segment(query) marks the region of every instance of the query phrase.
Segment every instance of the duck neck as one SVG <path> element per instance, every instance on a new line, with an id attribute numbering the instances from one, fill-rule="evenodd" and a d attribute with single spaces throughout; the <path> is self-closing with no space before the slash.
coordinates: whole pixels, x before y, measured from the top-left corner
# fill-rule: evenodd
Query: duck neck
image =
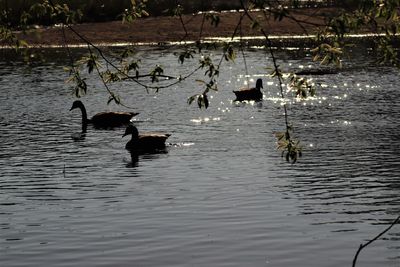
<path id="1" fill-rule="evenodd" d="M 82 115 L 82 131 L 85 131 L 86 132 L 87 125 L 89 122 L 88 118 L 87 117 L 87 113 L 86 109 L 83 104 L 78 107 L 80 108 Z"/>
<path id="2" fill-rule="evenodd" d="M 87 131 L 87 120 L 86 123 L 83 119 L 82 122 L 82 133 L 86 133 Z"/>
<path id="3" fill-rule="evenodd" d="M 262 81 L 263 80 L 258 79 L 256 83 L 256 89 L 259 91 L 261 91 L 262 86 L 263 88 Z"/>
<path id="4" fill-rule="evenodd" d="M 133 142 L 137 142 L 139 139 L 139 135 L 137 131 L 134 131 L 132 134 L 131 141 Z"/>

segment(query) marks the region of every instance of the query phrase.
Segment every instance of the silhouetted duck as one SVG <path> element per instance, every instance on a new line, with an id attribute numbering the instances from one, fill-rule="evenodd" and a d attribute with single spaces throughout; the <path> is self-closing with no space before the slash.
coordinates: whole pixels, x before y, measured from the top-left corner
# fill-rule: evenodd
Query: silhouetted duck
<path id="1" fill-rule="evenodd" d="M 77 108 L 81 109 L 82 115 L 82 129 L 86 132 L 86 127 L 89 122 L 96 128 L 112 128 L 121 126 L 129 124 L 131 119 L 140 113 L 128 112 L 102 112 L 95 115 L 90 119 L 87 118 L 87 113 L 85 108 L 82 102 L 78 100 L 74 101 L 70 111 Z"/>
<path id="2" fill-rule="evenodd" d="M 130 151 L 145 152 L 153 152 L 159 150 L 165 149 L 165 142 L 170 135 L 171 134 L 159 133 L 151 133 L 139 134 L 138 129 L 132 124 L 127 127 L 123 136 L 122 137 L 126 136 L 130 134 L 132 135 L 131 140 L 127 142 L 125 148 Z"/>
<path id="3" fill-rule="evenodd" d="M 241 101 L 248 100 L 261 101 L 263 97 L 263 95 L 261 91 L 261 88 L 263 88 L 262 79 L 257 79 L 255 88 L 244 88 L 240 90 L 236 91 L 232 91 L 235 93 L 236 97 L 237 98 L 233 101 Z"/>

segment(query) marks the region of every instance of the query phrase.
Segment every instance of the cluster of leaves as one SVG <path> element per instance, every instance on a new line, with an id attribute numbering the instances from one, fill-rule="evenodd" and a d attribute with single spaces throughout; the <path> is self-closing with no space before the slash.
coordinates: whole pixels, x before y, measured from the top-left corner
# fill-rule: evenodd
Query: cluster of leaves
<path id="1" fill-rule="evenodd" d="M 197 103 L 200 108 L 209 108 L 209 102 L 207 94 L 211 91 L 218 91 L 217 82 L 217 78 L 220 72 L 220 67 L 223 61 L 223 60 L 228 61 L 234 61 L 236 57 L 236 53 L 234 49 L 230 43 L 223 43 L 223 53 L 220 60 L 218 64 L 214 64 L 210 56 L 202 56 L 199 62 L 201 69 L 205 69 L 204 75 L 209 77 L 209 81 L 200 80 L 196 80 L 205 87 L 204 91 L 202 93 L 193 95 L 188 98 L 188 103 L 191 104 L 197 99 Z"/>
<path id="2" fill-rule="evenodd" d="M 71 10 L 67 4 L 55 4 L 50 0 L 44 0 L 33 5 L 32 5 L 28 12 L 24 12 L 22 16 L 25 23 L 52 24 L 62 23 L 65 24 L 71 24 L 79 21 L 82 16 L 81 10 Z"/>
<path id="3" fill-rule="evenodd" d="M 281 69 L 277 68 L 272 71 L 270 75 L 271 78 L 275 78 L 279 77 L 280 80 L 288 80 L 288 86 L 290 90 L 295 92 L 295 96 L 298 97 L 305 99 L 309 96 L 313 97 L 314 95 L 315 97 L 316 90 L 315 85 L 308 80 L 308 79 L 299 76 L 294 73 L 286 73 L 288 74 L 283 73 Z"/>
<path id="4" fill-rule="evenodd" d="M 348 42 L 345 38 L 347 34 L 364 32 L 375 33 L 376 39 L 377 57 L 379 62 L 396 66 L 400 66 L 400 60 L 397 52 L 394 48 L 394 43 L 397 39 L 397 34 L 399 33 L 400 21 L 398 12 L 400 8 L 400 0 L 390 0 L 386 1 L 376 0 L 364 0 L 358 2 L 358 8 L 350 11 L 345 9 L 341 10 L 328 19 L 326 27 L 320 33 L 317 38 L 320 44 L 317 48 L 313 50 L 316 54 L 315 60 L 319 60 L 325 64 L 333 63 L 338 64 L 342 53 L 341 48 Z"/>
<path id="5" fill-rule="evenodd" d="M 136 0 L 131 0 L 131 6 L 128 10 L 127 8 L 122 15 L 122 21 L 128 23 L 132 22 L 138 18 L 150 16 L 146 10 L 146 6 L 147 0 L 142 0 L 137 2 Z"/>
<path id="6" fill-rule="evenodd" d="M 27 10 L 23 10 L 19 18 L 11 17 L 11 10 L 4 9 L 0 13 L 0 41 L 4 44 L 6 44 L 13 48 L 16 52 L 20 52 L 22 48 L 27 48 L 28 44 L 25 40 L 18 38 L 14 32 L 17 30 L 21 30 L 24 32 L 30 28 L 30 25 L 35 24 L 47 25 L 61 23 L 74 23 L 80 20 L 82 14 L 80 10 L 70 10 L 67 4 L 55 4 L 50 0 L 42 0 L 42 1 L 35 3 Z M 27 56 L 28 61 L 27 50 L 23 50 L 23 55 Z"/>
<path id="7" fill-rule="evenodd" d="M 220 22 L 221 21 L 220 16 L 219 16 L 214 13 L 206 13 L 205 15 L 205 19 L 210 21 L 210 24 L 215 27 L 219 27 L 218 26 Z"/>
<path id="8" fill-rule="evenodd" d="M 311 97 L 315 96 L 316 90 L 315 86 L 307 79 L 303 77 L 301 77 L 293 73 L 288 74 L 289 85 L 290 89 L 295 91 L 296 96 L 304 99 L 311 95 Z"/>
<path id="9" fill-rule="evenodd" d="M 329 65 L 333 64 L 339 67 L 343 66 L 342 65 L 342 56 L 343 52 L 339 44 L 340 43 L 334 42 L 332 45 L 327 43 L 323 43 L 310 51 L 314 54 L 313 61 L 318 61 L 323 65 Z"/>
<path id="10" fill-rule="evenodd" d="M 302 147 L 300 144 L 300 142 L 291 138 L 291 133 L 293 129 L 290 126 L 286 131 L 282 132 L 276 132 L 275 135 L 278 141 L 277 142 L 277 149 L 281 151 L 282 153 L 282 157 L 283 157 L 289 162 L 296 163 L 298 159 L 302 156 Z"/>
<path id="11" fill-rule="evenodd" d="M 69 77 L 67 80 L 68 83 L 70 83 L 74 84 L 74 86 L 72 90 L 72 93 L 78 98 L 86 94 L 88 85 L 87 87 L 86 79 L 81 77 L 81 75 L 79 71 L 77 71 L 70 67 L 64 67 L 65 71 L 69 72 Z"/>
<path id="12" fill-rule="evenodd" d="M 210 90 L 217 91 L 218 91 L 217 82 L 217 77 L 219 74 L 219 66 L 214 64 L 210 56 L 205 56 L 200 59 L 200 65 L 201 69 L 205 69 L 205 73 L 204 74 L 210 78 L 209 81 L 206 81 L 198 79 L 197 82 L 198 82 L 204 86 L 205 86 L 205 90 L 201 93 L 200 94 L 196 94 L 188 98 L 188 104 L 192 104 L 194 100 L 198 99 L 197 100 L 197 103 L 199 107 L 200 108 L 205 107 L 203 108 L 208 108 L 209 106 L 209 102 L 208 97 L 207 95 Z"/>

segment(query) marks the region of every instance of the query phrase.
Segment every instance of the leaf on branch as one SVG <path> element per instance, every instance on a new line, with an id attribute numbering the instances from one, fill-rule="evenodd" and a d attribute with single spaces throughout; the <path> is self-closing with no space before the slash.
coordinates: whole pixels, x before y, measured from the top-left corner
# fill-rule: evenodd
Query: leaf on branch
<path id="1" fill-rule="evenodd" d="M 300 144 L 300 142 L 295 140 L 291 138 L 291 134 L 289 133 L 293 130 L 288 128 L 286 132 L 276 132 L 275 135 L 278 139 L 277 144 L 277 149 L 281 151 L 282 151 L 282 157 L 283 157 L 289 162 L 293 163 L 293 164 L 297 162 L 298 158 L 302 157 L 302 147 Z"/>
<path id="2" fill-rule="evenodd" d="M 219 16 L 212 13 L 207 13 L 205 16 L 206 20 L 210 20 L 212 22 L 210 22 L 212 26 L 217 27 L 218 27 L 218 26 L 220 22 L 220 18 Z"/>
<path id="3" fill-rule="evenodd" d="M 252 20 L 251 29 L 255 30 L 256 29 L 260 29 L 260 23 L 258 21 L 254 20 L 253 22 Z"/>
<path id="4" fill-rule="evenodd" d="M 313 56 L 313 60 L 318 61 L 320 61 L 320 64 L 323 65 L 335 64 L 336 66 L 341 67 L 341 57 L 343 53 L 342 49 L 337 45 L 339 44 L 331 45 L 326 43 L 323 43 L 310 51 L 316 55 Z"/>
<path id="5" fill-rule="evenodd" d="M 203 80 L 196 79 L 195 81 L 205 85 L 207 85 L 207 83 Z"/>
<path id="6" fill-rule="evenodd" d="M 188 49 L 180 53 L 176 53 L 174 54 L 178 56 L 178 61 L 182 64 L 184 63 L 185 59 L 188 59 L 193 58 L 193 54 L 196 54 L 196 51 L 192 49 Z"/>
<path id="7" fill-rule="evenodd" d="M 276 20 L 281 21 L 283 18 L 288 16 L 289 15 L 289 11 L 285 8 L 281 8 L 274 10 L 274 20 Z"/>
<path id="8" fill-rule="evenodd" d="M 113 101 L 118 105 L 122 104 L 121 103 L 121 101 L 120 97 L 112 92 L 110 92 L 110 94 L 109 98 L 107 102 L 107 104 L 109 104 Z"/>
<path id="9" fill-rule="evenodd" d="M 236 53 L 233 47 L 230 43 L 226 43 L 224 46 L 224 57 L 226 61 L 233 61 L 231 62 L 235 61 L 236 57 Z"/>
<path id="10" fill-rule="evenodd" d="M 163 74 L 164 70 L 163 69 L 160 65 L 156 65 L 156 66 L 150 73 L 151 80 L 154 84 L 154 82 L 159 82 L 158 77 Z"/>
<path id="11" fill-rule="evenodd" d="M 281 77 L 282 79 L 283 75 L 283 72 L 279 69 L 279 65 L 277 69 L 272 71 L 270 74 L 270 75 L 272 78 L 277 77 Z"/>
<path id="12" fill-rule="evenodd" d="M 134 49 L 132 48 L 127 48 L 129 49 L 125 49 L 121 52 L 120 56 L 122 59 L 127 58 L 135 54 L 136 53 Z M 140 60 L 137 61 L 140 62 Z"/>
<path id="13" fill-rule="evenodd" d="M 88 71 L 88 73 L 92 73 L 95 68 L 100 68 L 101 66 L 98 60 L 98 56 L 92 53 L 90 55 L 82 57 L 77 63 L 79 65 L 86 65 L 86 67 Z"/>
<path id="14" fill-rule="evenodd" d="M 183 10 L 184 10 L 182 6 L 178 4 L 172 9 L 172 11 L 173 15 L 178 17 L 182 15 L 183 14 Z"/>
<path id="15" fill-rule="evenodd" d="M 125 23 L 130 23 L 137 19 L 138 18 L 145 17 L 149 16 L 149 13 L 145 10 L 146 8 L 146 4 L 147 0 L 139 1 L 139 3 L 135 3 L 137 2 L 133 0 L 131 0 L 131 6 L 128 10 L 127 8 L 122 15 L 122 22 Z"/>
<path id="16" fill-rule="evenodd" d="M 197 100 L 197 101 L 199 108 L 205 107 L 207 109 L 209 105 L 209 103 L 208 98 L 206 93 L 205 93 L 198 95 Z"/>
<path id="17" fill-rule="evenodd" d="M 189 105 L 192 104 L 197 98 L 197 103 L 199 108 L 203 108 L 203 107 L 207 109 L 209 106 L 209 102 L 208 97 L 206 93 L 201 93 L 203 94 L 197 94 L 190 97 L 189 97 L 187 101 Z"/>
<path id="18" fill-rule="evenodd" d="M 101 73 L 101 77 L 103 78 L 105 83 L 109 83 L 121 81 L 122 79 L 119 74 L 119 72 L 112 72 L 109 70 L 106 71 Z"/>
<path id="19" fill-rule="evenodd" d="M 77 97 L 79 98 L 87 93 L 87 85 L 85 79 L 80 76 L 80 72 L 74 68 L 73 67 L 71 68 L 65 68 L 66 71 L 68 71 L 70 76 L 69 77 L 66 81 L 68 83 L 74 83 L 73 94 Z"/>
<path id="20" fill-rule="evenodd" d="M 190 106 L 193 102 L 198 96 L 199 95 L 194 95 L 190 97 L 189 97 L 187 101 Z"/>

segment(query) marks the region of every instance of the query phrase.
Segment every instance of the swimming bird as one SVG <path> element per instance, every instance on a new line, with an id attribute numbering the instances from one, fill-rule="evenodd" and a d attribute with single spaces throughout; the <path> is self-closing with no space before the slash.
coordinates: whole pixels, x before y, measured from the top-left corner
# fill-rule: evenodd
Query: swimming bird
<path id="1" fill-rule="evenodd" d="M 134 116 L 138 115 L 140 113 L 128 112 L 102 112 L 95 115 L 90 119 L 87 118 L 87 114 L 84 104 L 79 100 L 74 101 L 70 111 L 77 108 L 81 109 L 82 115 L 82 132 L 86 132 L 87 124 L 91 124 L 96 128 L 112 128 L 121 126 L 129 124 L 131 120 Z"/>
<path id="2" fill-rule="evenodd" d="M 171 134 L 159 133 L 149 133 L 139 134 L 138 129 L 134 125 L 130 124 L 126 129 L 124 135 L 121 137 L 124 137 L 130 134 L 132 135 L 131 140 L 127 142 L 125 148 L 130 151 L 141 152 L 154 152 L 165 148 L 165 142 L 170 135 Z"/>
<path id="3" fill-rule="evenodd" d="M 263 97 L 261 90 L 263 87 L 262 79 L 257 79 L 255 88 L 244 88 L 237 91 L 232 91 L 235 93 L 236 97 L 237 98 L 233 101 L 241 101 L 248 100 L 261 101 Z"/>

